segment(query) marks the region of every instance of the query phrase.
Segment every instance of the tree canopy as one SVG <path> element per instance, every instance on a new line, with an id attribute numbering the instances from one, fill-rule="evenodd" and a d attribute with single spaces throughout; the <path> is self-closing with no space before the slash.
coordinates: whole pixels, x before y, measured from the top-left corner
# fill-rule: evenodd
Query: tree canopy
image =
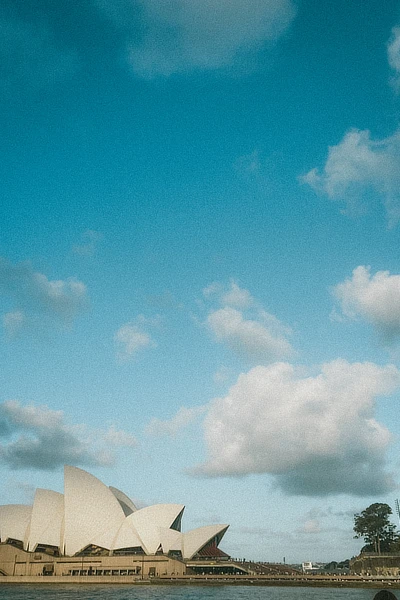
<path id="1" fill-rule="evenodd" d="M 399 537 L 396 531 L 396 526 L 391 522 L 389 518 L 392 513 L 392 509 L 389 505 L 382 503 L 374 503 L 358 514 L 354 514 L 354 526 L 355 538 L 363 538 L 366 543 L 362 551 L 369 551 L 378 553 L 395 551 L 398 549 Z"/>

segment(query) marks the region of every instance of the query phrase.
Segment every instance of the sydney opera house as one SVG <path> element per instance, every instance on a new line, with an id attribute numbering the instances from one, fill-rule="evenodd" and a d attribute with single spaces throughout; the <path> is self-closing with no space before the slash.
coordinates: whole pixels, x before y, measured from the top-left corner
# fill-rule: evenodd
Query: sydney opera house
<path id="1" fill-rule="evenodd" d="M 118 576 L 155 577 L 211 572 L 217 565 L 228 573 L 236 568 L 227 555 L 217 547 L 229 525 L 211 525 L 185 532 L 181 532 L 181 521 L 185 506 L 178 504 L 159 504 L 138 509 L 128 496 L 114 487 L 108 487 L 94 476 L 79 468 L 66 465 L 64 476 L 64 494 L 44 489 L 37 489 L 32 505 L 13 504 L 0 506 L 0 575 Z"/>

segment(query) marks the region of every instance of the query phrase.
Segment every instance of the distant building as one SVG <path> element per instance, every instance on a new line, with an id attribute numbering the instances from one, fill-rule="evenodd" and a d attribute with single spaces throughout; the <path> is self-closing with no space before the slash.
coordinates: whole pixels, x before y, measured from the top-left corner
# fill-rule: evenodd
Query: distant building
<path id="1" fill-rule="evenodd" d="M 310 562 L 312 561 L 307 561 L 302 563 L 302 572 L 305 573 L 315 573 L 320 570 L 322 565 L 315 563 Z"/>

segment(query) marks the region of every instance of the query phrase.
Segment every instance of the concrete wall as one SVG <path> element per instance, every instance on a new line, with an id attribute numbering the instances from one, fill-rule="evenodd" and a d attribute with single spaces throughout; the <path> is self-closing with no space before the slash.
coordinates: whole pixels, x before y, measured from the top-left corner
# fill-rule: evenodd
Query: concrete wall
<path id="1" fill-rule="evenodd" d="M 55 557 L 39 552 L 29 553 L 7 544 L 0 544 L 0 574 L 11 576 L 45 576 L 49 576 L 96 575 L 96 571 L 103 571 L 99 578 L 109 575 L 142 578 L 179 575 L 185 574 L 187 568 L 183 562 L 162 555 L 158 556 L 112 556 L 80 557 Z"/>
<path id="2" fill-rule="evenodd" d="M 351 560 L 350 565 L 350 572 L 354 574 L 366 576 L 399 577 L 400 575 L 400 554 L 377 555 L 361 554 L 359 556 Z"/>

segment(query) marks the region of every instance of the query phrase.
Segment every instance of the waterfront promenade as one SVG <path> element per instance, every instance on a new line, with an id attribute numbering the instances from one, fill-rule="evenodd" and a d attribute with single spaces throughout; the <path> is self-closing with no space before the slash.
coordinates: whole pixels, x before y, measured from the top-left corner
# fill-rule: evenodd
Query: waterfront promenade
<path id="1" fill-rule="evenodd" d="M 0 576 L 0 584 L 41 584 L 45 585 L 52 584 L 98 584 L 120 584 L 140 586 L 145 585 L 244 585 L 252 586 L 317 587 L 355 588 L 384 588 L 400 589 L 400 578 L 347 575 L 300 575 L 259 575 L 255 576 L 247 575 L 199 575 L 163 576 L 143 579 L 139 577 L 125 576 L 23 576 Z"/>

